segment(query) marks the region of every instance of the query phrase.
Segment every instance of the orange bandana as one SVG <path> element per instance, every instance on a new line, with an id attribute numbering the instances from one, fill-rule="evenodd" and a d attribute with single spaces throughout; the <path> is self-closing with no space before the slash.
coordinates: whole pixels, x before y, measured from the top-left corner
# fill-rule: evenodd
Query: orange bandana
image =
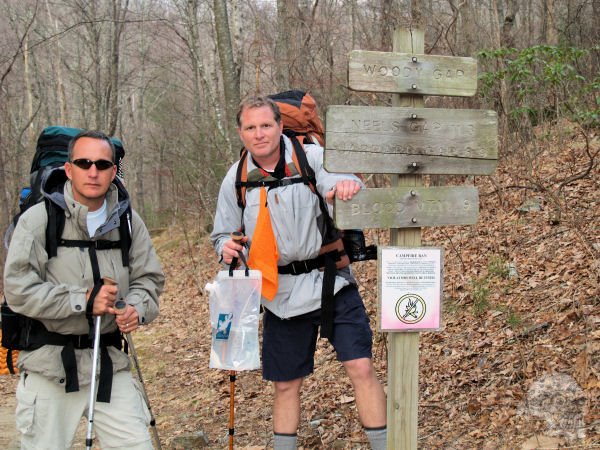
<path id="1" fill-rule="evenodd" d="M 271 302 L 276 295 L 278 288 L 278 271 L 277 267 L 278 257 L 278 251 L 276 241 L 271 224 L 271 220 L 267 204 L 267 194 L 264 185 L 260 191 L 260 198 L 259 211 L 249 253 L 248 264 L 250 268 L 262 271 L 262 296 Z"/>

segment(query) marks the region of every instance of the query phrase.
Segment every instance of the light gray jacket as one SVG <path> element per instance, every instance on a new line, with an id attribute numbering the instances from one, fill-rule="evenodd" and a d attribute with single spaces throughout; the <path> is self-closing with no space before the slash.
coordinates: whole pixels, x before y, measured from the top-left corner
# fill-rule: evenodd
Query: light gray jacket
<path id="1" fill-rule="evenodd" d="M 49 331 L 64 334 L 84 335 L 88 333 L 89 325 L 85 315 L 86 305 L 86 291 L 92 288 L 94 283 L 88 249 L 58 247 L 58 256 L 48 259 L 45 247 L 45 232 L 48 219 L 45 204 L 41 202 L 27 210 L 20 218 L 14 231 L 6 260 L 4 275 L 5 298 L 13 311 L 41 321 Z M 131 247 L 129 253 L 130 267 L 123 267 L 120 249 L 98 250 L 97 254 L 101 277 L 107 276 L 118 282 L 119 296 L 136 308 L 142 323 L 150 323 L 159 313 L 159 296 L 163 290 L 164 276 L 148 232 L 142 220 L 134 211 L 131 220 Z M 61 358 L 62 346 L 46 345 L 35 351 L 21 351 L 17 367 L 22 371 L 35 372 L 55 381 L 66 378 Z M 90 240 L 87 228 L 87 208 L 74 200 L 70 183 L 66 181 L 63 192 L 43 193 L 65 209 L 65 223 L 63 239 Z M 116 186 L 112 184 L 107 194 L 107 221 L 97 231 L 93 239 L 119 240 L 119 210 L 128 206 L 129 198 L 119 200 Z M 75 349 L 80 387 L 89 384 L 91 376 L 92 349 Z M 129 359 L 127 355 L 113 347 L 108 347 L 114 371 L 129 370 Z M 115 331 L 117 326 L 113 315 L 106 314 L 102 318 L 102 334 Z"/>
<path id="2" fill-rule="evenodd" d="M 317 220 L 321 215 L 317 196 L 304 183 L 297 183 L 268 190 L 268 205 L 279 254 L 278 266 L 282 266 L 292 262 L 316 258 L 322 245 L 323 220 Z M 279 285 L 277 294 L 272 301 L 262 299 L 263 305 L 280 318 L 289 318 L 319 309 L 321 305 L 321 295 L 323 272 L 316 269 L 307 274 L 295 275 L 279 275 L 278 280 Z M 229 170 L 221 184 L 211 239 L 218 256 L 222 255 L 222 249 L 225 242 L 230 239 L 230 233 L 239 229 L 242 224 L 242 209 L 238 206 L 235 189 L 235 182 L 238 163 L 235 163 Z M 335 174 L 327 172 L 323 167 L 323 148 L 315 144 L 306 144 L 305 149 L 308 162 L 315 172 L 318 190 L 323 196 L 334 187 L 337 181 L 347 179 L 361 181 L 352 174 Z M 246 235 L 253 236 L 257 218 L 260 189 L 247 189 L 246 196 L 246 206 L 243 212 L 243 220 Z M 354 281 L 349 268 L 338 271 L 335 284 L 335 292 Z M 286 164 L 292 162 L 292 143 L 284 135 Z M 252 158 L 248 157 L 248 173 L 256 168 Z"/>

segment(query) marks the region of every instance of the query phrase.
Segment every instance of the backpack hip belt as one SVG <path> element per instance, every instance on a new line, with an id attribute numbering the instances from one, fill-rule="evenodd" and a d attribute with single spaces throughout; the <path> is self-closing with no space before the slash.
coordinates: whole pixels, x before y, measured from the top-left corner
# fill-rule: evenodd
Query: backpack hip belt
<path id="1" fill-rule="evenodd" d="M 317 257 L 309 260 L 299 261 L 295 261 L 284 266 L 278 266 L 278 274 L 299 275 L 309 273 L 315 269 L 323 270 L 323 281 L 321 295 L 321 322 L 320 337 L 330 339 L 333 337 L 334 304 L 335 298 L 334 292 L 337 269 L 348 265 L 346 256 L 342 245 L 342 251 L 335 249 L 321 254 Z"/>
<path id="2" fill-rule="evenodd" d="M 336 264 L 336 268 L 342 268 L 347 265 L 342 259 L 345 254 L 345 250 L 339 251 L 337 248 L 328 252 L 321 254 L 315 258 L 301 261 L 295 261 L 283 266 L 278 266 L 278 274 L 295 275 L 299 275 L 309 273 L 315 269 L 324 270 L 326 263 L 326 255 L 330 255 L 334 260 Z M 337 267 L 338 263 L 341 267 Z"/>
<path id="3" fill-rule="evenodd" d="M 32 332 L 30 346 L 27 350 L 35 350 L 45 345 L 64 346 L 70 345 L 75 349 L 84 349 L 93 347 L 93 341 L 88 334 L 79 335 L 63 334 L 48 331 L 44 328 L 40 328 Z M 123 349 L 122 342 L 122 334 L 117 330 L 107 333 L 101 335 L 101 346 L 111 346 L 115 347 L 119 350 Z"/>
<path id="4" fill-rule="evenodd" d="M 65 335 L 48 331 L 44 328 L 37 328 L 31 337 L 31 351 L 46 345 L 62 346 L 61 357 L 65 373 L 65 392 L 75 392 L 79 390 L 79 385 L 77 373 L 77 364 L 75 354 L 75 349 L 84 349 L 93 347 L 93 341 L 88 334 L 82 335 Z M 99 384 L 98 397 L 105 399 L 108 393 L 108 398 L 105 402 L 110 401 L 110 387 L 112 383 L 112 361 L 108 353 L 107 347 L 111 346 L 120 350 L 123 348 L 122 341 L 122 334 L 117 330 L 112 332 L 101 335 L 100 345 L 101 351 L 101 357 L 100 380 Z"/>

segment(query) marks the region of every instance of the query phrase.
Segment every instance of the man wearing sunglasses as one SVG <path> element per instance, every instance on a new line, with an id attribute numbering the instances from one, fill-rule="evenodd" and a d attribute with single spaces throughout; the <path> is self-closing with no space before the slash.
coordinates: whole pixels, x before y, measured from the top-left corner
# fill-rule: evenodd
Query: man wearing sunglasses
<path id="1" fill-rule="evenodd" d="M 54 449 L 71 447 L 81 417 L 88 413 L 92 364 L 93 326 L 96 317 L 101 317 L 100 365 L 97 401 L 94 405 L 93 428 L 102 448 L 153 449 L 148 429 L 150 415 L 131 374 L 129 358 L 121 349 L 121 333 L 129 333 L 158 316 L 158 300 L 164 284 L 164 276 L 148 232 L 141 218 L 129 207 L 129 196 L 117 176 L 114 147 L 109 137 L 99 131 L 85 131 L 74 137 L 69 146 L 69 160 L 61 167 L 52 170 L 43 183 L 42 190 L 46 200 L 31 207 L 20 217 L 13 234 L 5 266 L 4 281 L 6 301 L 13 311 L 41 322 L 45 329 L 36 331 L 35 339 L 41 348 L 21 351 L 18 363 L 21 375 L 17 391 L 16 423 L 22 438 L 21 449 Z M 50 213 L 57 210 L 64 216 L 64 226 L 55 256 L 49 253 L 45 244 Z M 113 308 L 119 298 L 127 304 L 124 311 Z"/>

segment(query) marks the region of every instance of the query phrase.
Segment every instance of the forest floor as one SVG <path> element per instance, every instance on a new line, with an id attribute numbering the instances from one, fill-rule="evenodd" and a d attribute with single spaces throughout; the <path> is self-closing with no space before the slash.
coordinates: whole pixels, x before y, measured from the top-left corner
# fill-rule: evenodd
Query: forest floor
<path id="1" fill-rule="evenodd" d="M 599 136 L 590 136 L 588 144 L 574 128 L 566 125 L 545 138 L 544 144 L 503 157 L 494 176 L 470 178 L 480 192 L 480 216 L 476 225 L 422 229 L 422 246 L 444 247 L 443 329 L 420 334 L 418 425 L 418 447 L 424 449 L 501 449 L 600 448 L 600 171 L 597 161 L 590 173 L 557 189 L 566 178 L 585 170 L 590 155 L 600 148 Z M 194 242 L 188 239 L 191 227 L 174 229 L 155 237 L 155 244 L 165 269 L 167 281 L 159 318 L 133 335 L 163 447 L 184 449 L 183 437 L 205 436 L 208 448 L 226 448 L 228 443 L 229 399 L 229 373 L 209 368 L 211 333 L 206 286 L 220 268 L 206 235 Z M 328 343 L 320 340 L 316 355 L 316 370 L 304 383 L 299 443 L 304 449 L 368 449 L 368 444 L 359 422 L 351 386 Z M 262 380 L 259 371 L 238 372 L 235 388 L 235 447 L 242 449 L 263 449 L 272 447 L 271 386 Z M 375 330 L 376 326 L 377 262 L 371 261 L 352 265 Z M 385 333 L 374 333 L 374 363 L 380 379 L 387 386 L 387 349 Z M 0 387 L 2 399 L 14 395 L 16 377 L 3 377 Z M 388 245 L 388 231 L 368 231 L 368 241 Z M 0 419 L 0 437 L 12 431 Z M 450 184 L 464 183 L 462 179 L 450 179 Z M 200 448 L 199 439 L 188 448 Z"/>

